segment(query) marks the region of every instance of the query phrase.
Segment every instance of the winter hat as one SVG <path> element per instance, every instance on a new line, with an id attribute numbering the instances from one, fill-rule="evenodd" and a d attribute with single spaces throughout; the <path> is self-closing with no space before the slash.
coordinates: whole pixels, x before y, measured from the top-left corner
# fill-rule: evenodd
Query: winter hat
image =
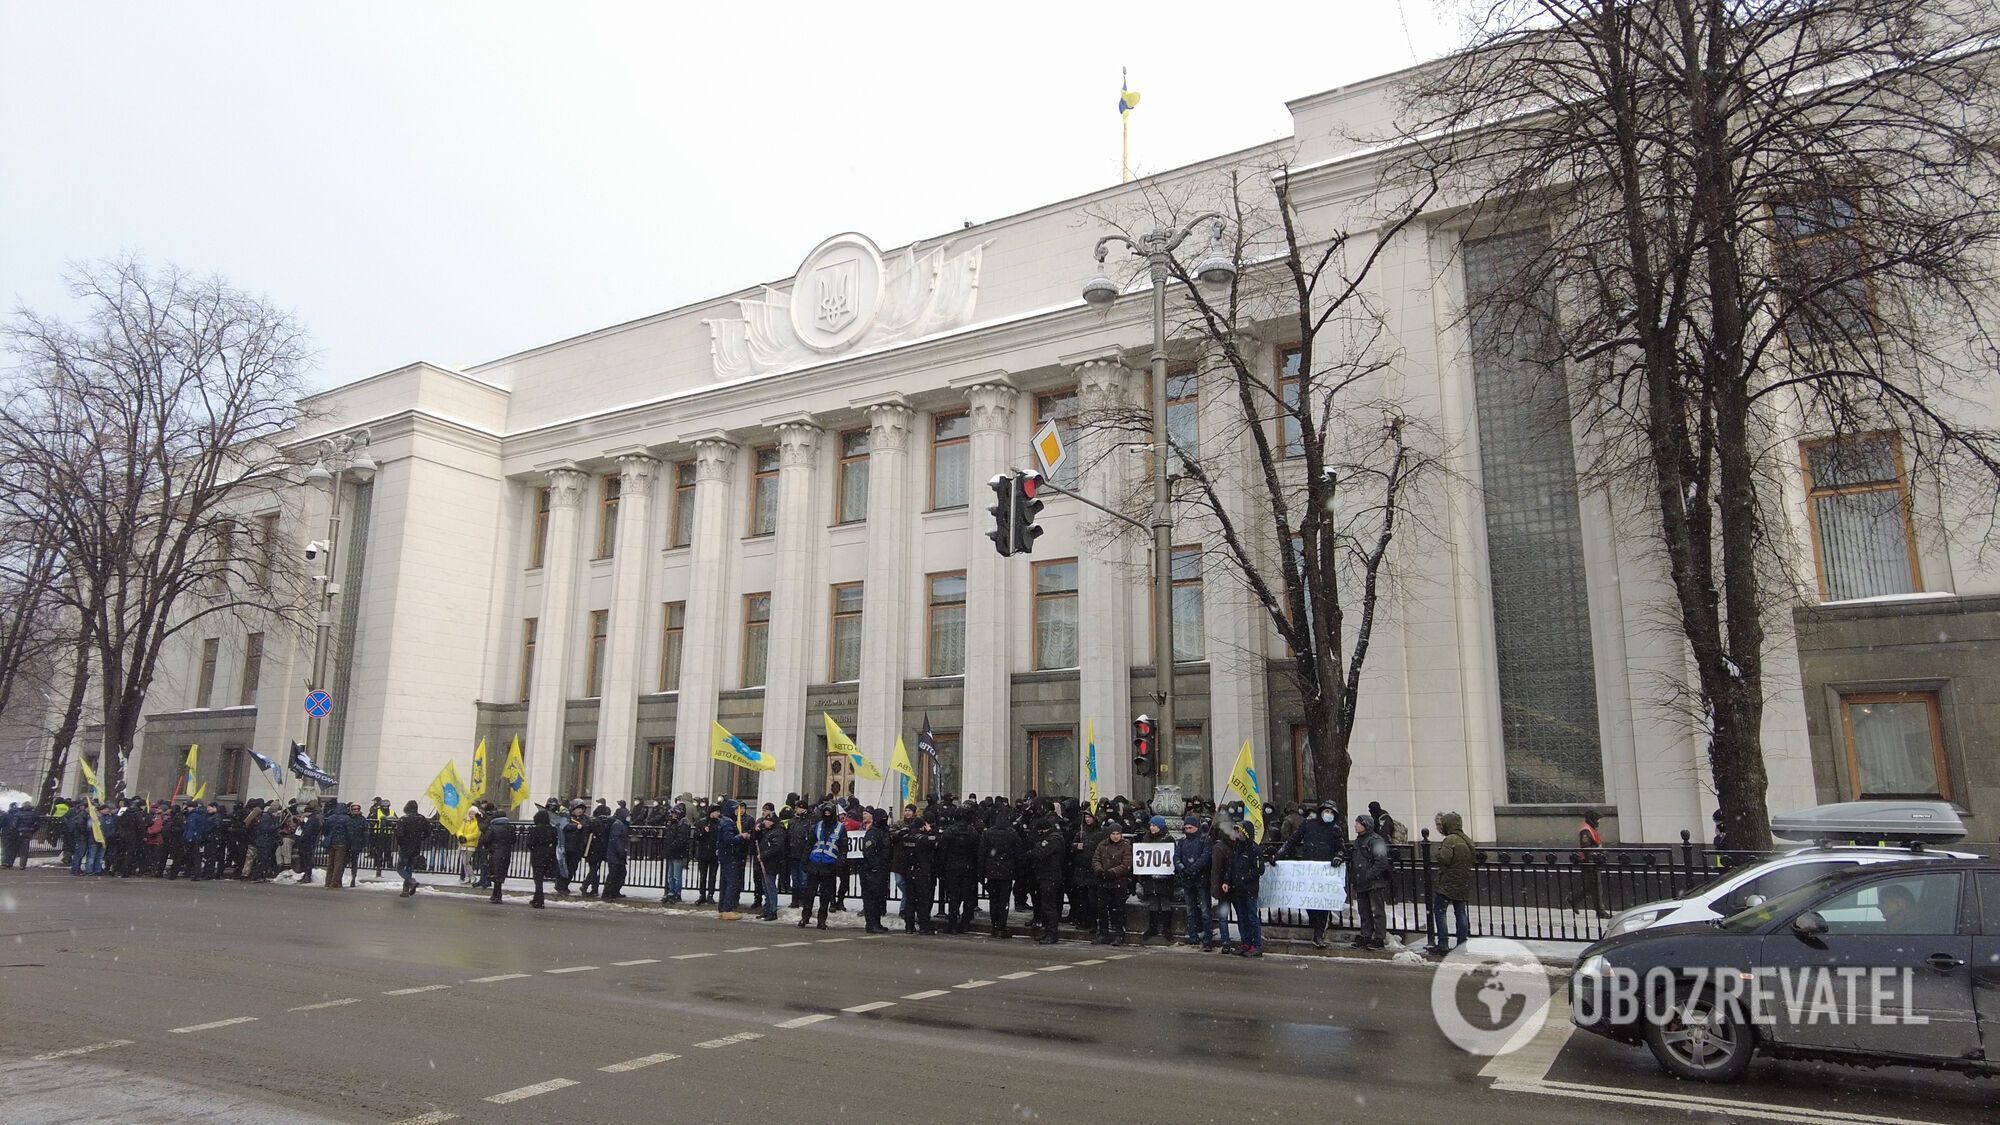
<path id="1" fill-rule="evenodd" d="M 1156 829 L 1164 829 L 1167 823 L 1164 816 L 1155 815 L 1150 818 L 1150 826 Z"/>
<path id="2" fill-rule="evenodd" d="M 1363 830 L 1372 832 L 1376 826 L 1376 818 L 1368 814 L 1362 814 L 1356 817 L 1356 822 Z"/>

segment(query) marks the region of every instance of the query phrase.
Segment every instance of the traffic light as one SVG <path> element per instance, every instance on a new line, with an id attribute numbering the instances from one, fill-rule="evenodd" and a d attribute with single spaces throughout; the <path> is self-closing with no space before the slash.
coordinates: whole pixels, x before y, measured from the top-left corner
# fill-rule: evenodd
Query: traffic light
<path id="1" fill-rule="evenodd" d="M 1155 770 L 1156 734 L 1155 723 L 1149 716 L 1141 715 L 1133 720 L 1133 764 L 1135 773 L 1139 776 L 1146 777 L 1152 776 Z"/>
<path id="2" fill-rule="evenodd" d="M 1036 497 L 1043 481 L 1039 472 L 1028 470 L 1014 475 L 1012 482 L 1012 509 L 1010 527 L 1012 553 L 1031 554 L 1035 539 L 1043 534 L 1043 530 L 1035 523 L 1045 503 Z"/>
<path id="3" fill-rule="evenodd" d="M 993 541 L 999 555 L 1006 557 L 1015 554 L 1014 509 L 1017 493 L 1016 478 L 1010 474 L 1000 474 L 990 478 L 989 485 L 996 497 L 996 503 L 988 508 L 994 519 L 994 529 L 986 534 Z"/>

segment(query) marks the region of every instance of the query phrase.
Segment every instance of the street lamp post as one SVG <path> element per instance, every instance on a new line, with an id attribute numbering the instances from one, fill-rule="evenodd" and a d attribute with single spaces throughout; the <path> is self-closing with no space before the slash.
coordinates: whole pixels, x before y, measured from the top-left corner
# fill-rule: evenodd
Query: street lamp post
<path id="1" fill-rule="evenodd" d="M 1159 228 L 1135 240 L 1122 234 L 1106 235 L 1097 242 L 1094 253 L 1101 270 L 1084 285 L 1082 295 L 1090 305 L 1106 308 L 1118 298 L 1121 288 L 1102 272 L 1109 247 L 1116 243 L 1147 263 L 1150 272 L 1153 346 L 1150 358 L 1151 384 L 1152 502 L 1149 522 L 1152 536 L 1153 630 L 1158 715 L 1156 728 L 1170 748 L 1175 737 L 1174 645 L 1172 633 L 1172 526 L 1169 475 L 1170 446 L 1167 419 L 1167 378 L 1166 291 L 1176 250 L 1203 224 L 1213 223 L 1210 247 L 1195 269 L 1195 279 L 1205 284 L 1226 284 L 1235 278 L 1236 266 L 1223 250 L 1224 218 L 1217 212 L 1205 212 L 1177 228 Z"/>
<path id="2" fill-rule="evenodd" d="M 313 576 L 320 586 L 319 609 L 316 622 L 313 661 L 309 692 L 325 690 L 335 600 L 342 591 L 336 577 L 344 487 L 349 478 L 359 485 L 371 480 L 377 467 L 368 450 L 372 434 L 364 428 L 321 441 L 317 459 L 304 477 L 308 483 L 328 490 L 330 501 L 326 539 L 315 553 L 325 558 L 325 572 Z M 331 770 L 337 763 L 321 762 L 324 717 L 309 714 L 306 742 L 308 753 L 319 767 Z"/>

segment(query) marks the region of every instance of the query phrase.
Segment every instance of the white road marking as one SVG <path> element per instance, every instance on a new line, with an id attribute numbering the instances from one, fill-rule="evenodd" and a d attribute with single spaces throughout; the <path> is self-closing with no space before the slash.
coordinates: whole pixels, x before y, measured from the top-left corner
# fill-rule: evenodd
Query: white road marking
<path id="1" fill-rule="evenodd" d="M 1089 959 L 1076 962 L 1074 964 L 1080 966 L 1092 966 L 1105 963 L 1105 959 Z"/>
<path id="2" fill-rule="evenodd" d="M 748 946 L 746 947 L 739 947 L 726 950 L 724 952 L 733 954 L 738 953 L 745 953 L 750 952 L 761 951 L 766 947 L 758 946 Z"/>
<path id="3" fill-rule="evenodd" d="M 421 986 L 385 991 L 382 995 L 389 996 L 403 996 L 449 989 L 451 985 L 441 984 Z"/>
<path id="4" fill-rule="evenodd" d="M 1134 955 L 1129 954 L 1117 954 L 1113 955 L 1109 955 L 1103 960 L 1110 961 L 1114 961 L 1128 959 Z M 1096 962 L 1086 961 L 1081 964 L 1091 964 Z"/>
<path id="5" fill-rule="evenodd" d="M 999 975 L 999 979 L 1004 980 L 1016 980 L 1028 978 L 1035 975 L 1034 970 L 1029 970 Z"/>
<path id="6" fill-rule="evenodd" d="M 894 1006 L 894 1002 L 882 1001 L 875 1001 L 844 1008 L 843 1012 L 854 1014 L 864 1013 Z"/>
<path id="7" fill-rule="evenodd" d="M 134 1041 L 118 1039 L 34 1056 L 34 1061 L 53 1061 L 82 1055 L 106 1049 L 129 1045 Z"/>
<path id="8" fill-rule="evenodd" d="M 662 1052 L 617 1063 L 598 1068 L 601 1073 L 623 1073 L 655 1065 L 680 1058 L 678 1054 Z"/>
<path id="9" fill-rule="evenodd" d="M 393 1125 L 436 1125 L 458 1119 L 458 1114 L 442 1110 L 435 1110 L 421 1115 L 401 1120 Z"/>
<path id="10" fill-rule="evenodd" d="M 949 990 L 937 989 L 939 990 L 928 990 L 906 995 L 902 999 L 911 1000 L 922 1000 L 947 995 Z"/>
<path id="11" fill-rule="evenodd" d="M 781 1029 L 792 1029 L 836 1018 L 832 1014 L 819 1013 L 799 1017 L 772 1025 Z"/>
<path id="12" fill-rule="evenodd" d="M 544 974 L 557 975 L 587 971 L 594 971 L 599 967 L 592 965 L 582 965 L 569 967 L 544 970 Z"/>
<path id="13" fill-rule="evenodd" d="M 1038 967 L 1035 971 L 1042 972 L 1066 971 L 1074 966 L 1067 964 L 1054 965 Z"/>
<path id="14" fill-rule="evenodd" d="M 1544 1003 L 1541 1010 L 1523 1021 L 1521 1029 L 1536 1028 L 1531 1038 L 1515 1050 L 1497 1055 L 1480 1070 L 1479 1075 L 1499 1082 L 1534 1083 L 1544 1080 L 1575 1029 L 1568 1016 L 1570 1004 L 1564 989 Z M 1516 1046 L 1511 1040 L 1507 1046 Z"/>
<path id="15" fill-rule="evenodd" d="M 826 944 L 844 942 L 853 940 L 852 938 L 842 937 L 833 937 L 835 938 L 817 939 L 819 943 Z"/>
<path id="16" fill-rule="evenodd" d="M 995 982 L 988 980 L 973 980 L 952 986 L 954 989 L 963 990 L 969 990 L 989 986 Z"/>
<path id="17" fill-rule="evenodd" d="M 673 960 L 685 960 L 709 957 L 716 955 L 710 952 L 702 952 L 679 955 L 672 957 Z"/>
<path id="18" fill-rule="evenodd" d="M 659 963 L 659 959 L 653 958 L 641 958 L 641 959 L 613 962 L 614 967 L 628 967 Z"/>
<path id="19" fill-rule="evenodd" d="M 358 998 L 345 998 L 291 1008 L 287 1012 L 299 1012 L 317 1010 L 347 1005 L 361 1002 Z"/>
<path id="20" fill-rule="evenodd" d="M 255 1021 L 259 1018 L 245 1016 L 178 1028 L 170 1029 L 170 1033 L 183 1034 L 202 1031 Z"/>
<path id="21" fill-rule="evenodd" d="M 762 1038 L 762 1033 L 746 1032 L 740 1032 L 735 1034 L 718 1039 L 698 1043 L 694 1046 L 703 1049 L 715 1049 L 741 1042 L 745 1042 Z"/>
<path id="22" fill-rule="evenodd" d="M 485 1101 L 495 1104 L 508 1104 L 546 1093 L 576 1085 L 577 1081 L 561 1078 L 557 1078 L 487 1097 Z"/>
<path id="23" fill-rule="evenodd" d="M 788 948 L 803 947 L 812 943 L 808 941 L 792 941 L 794 942 L 779 943 L 772 946 L 772 948 Z"/>
<path id="24" fill-rule="evenodd" d="M 467 983 L 488 983 L 527 978 L 531 974 L 515 972 L 470 979 Z"/>
<path id="25" fill-rule="evenodd" d="M 1647 1093 L 1589 1085 L 1554 1082 L 1513 1082 L 1495 1081 L 1490 1089 L 1503 1092 L 1530 1093 L 1610 1103 L 1681 1109 L 1689 1111 L 1712 1110 L 1725 1111 L 1729 1117 L 1792 1122 L 1823 1122 L 1829 1125 L 1932 1125 L 1919 1120 L 1834 1111 L 1815 1110 L 1799 1107 L 1667 1093 Z"/>

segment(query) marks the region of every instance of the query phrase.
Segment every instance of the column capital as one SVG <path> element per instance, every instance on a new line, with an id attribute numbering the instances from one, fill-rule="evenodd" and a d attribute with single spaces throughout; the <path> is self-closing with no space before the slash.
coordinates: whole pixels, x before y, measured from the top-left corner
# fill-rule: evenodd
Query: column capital
<path id="1" fill-rule="evenodd" d="M 972 429 L 976 432 L 1007 432 L 1011 427 L 1012 415 L 1018 403 L 1020 391 L 1004 382 L 980 383 L 966 388 L 965 393 L 971 406 Z"/>
<path id="2" fill-rule="evenodd" d="M 551 509 L 580 509 L 588 493 L 591 475 L 580 469 L 572 467 L 553 469 L 548 473 Z"/>
<path id="3" fill-rule="evenodd" d="M 717 437 L 707 437 L 696 440 L 694 446 L 694 457 L 697 481 L 729 481 L 739 444 L 729 439 Z"/>
<path id="4" fill-rule="evenodd" d="M 629 453 L 618 456 L 617 461 L 621 482 L 621 496 L 652 496 L 658 479 L 659 460 L 647 454 Z"/>
<path id="5" fill-rule="evenodd" d="M 811 468 L 823 430 L 816 424 L 802 421 L 793 421 L 780 424 L 777 428 L 777 443 L 781 468 Z"/>
<path id="6" fill-rule="evenodd" d="M 908 451 L 916 413 L 905 404 L 898 402 L 885 402 L 868 406 L 868 411 L 871 454 L 879 452 L 903 453 Z"/>
<path id="7" fill-rule="evenodd" d="M 1099 406 L 1111 406 L 1123 404 L 1136 372 L 1131 368 L 1115 358 L 1090 359 L 1074 367 L 1078 382 L 1079 399 L 1086 405 Z"/>

